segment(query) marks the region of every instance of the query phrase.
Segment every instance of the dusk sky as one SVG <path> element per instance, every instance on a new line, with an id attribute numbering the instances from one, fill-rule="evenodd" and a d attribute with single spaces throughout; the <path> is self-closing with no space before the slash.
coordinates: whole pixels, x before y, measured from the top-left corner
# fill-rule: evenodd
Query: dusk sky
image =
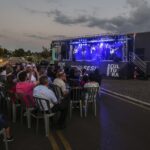
<path id="1" fill-rule="evenodd" d="M 40 51 L 42 50 L 42 46 L 49 47 L 49 45 L 52 40 L 61 39 L 65 37 L 71 37 L 78 36 L 91 35 L 105 33 L 112 33 L 117 32 L 122 33 L 139 32 L 143 32 L 150 31 L 150 2 L 141 0 L 91 0 L 92 1 L 86 0 L 0 0 L 0 45 L 8 49 L 13 50 L 17 48 L 24 48 L 25 50 Z"/>

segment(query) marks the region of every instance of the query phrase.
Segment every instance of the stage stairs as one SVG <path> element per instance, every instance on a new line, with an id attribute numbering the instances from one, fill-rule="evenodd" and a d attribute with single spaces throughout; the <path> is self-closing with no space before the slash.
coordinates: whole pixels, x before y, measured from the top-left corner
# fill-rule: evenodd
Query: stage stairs
<path id="1" fill-rule="evenodd" d="M 147 74 L 148 76 L 147 71 L 147 63 L 144 61 L 137 55 L 133 52 L 130 52 L 129 55 L 129 60 L 134 66 L 135 67 L 139 68 L 138 69 L 138 73 L 139 71 L 140 77 L 142 77 L 147 78 Z"/>

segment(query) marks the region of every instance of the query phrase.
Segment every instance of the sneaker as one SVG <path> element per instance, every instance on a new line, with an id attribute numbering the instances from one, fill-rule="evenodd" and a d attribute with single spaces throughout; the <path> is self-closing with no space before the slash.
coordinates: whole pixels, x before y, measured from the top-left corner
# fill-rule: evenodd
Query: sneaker
<path id="1" fill-rule="evenodd" d="M 6 138 L 7 142 L 11 142 L 14 141 L 13 137 L 11 136 L 10 138 Z M 5 138 L 3 141 L 5 142 Z"/>

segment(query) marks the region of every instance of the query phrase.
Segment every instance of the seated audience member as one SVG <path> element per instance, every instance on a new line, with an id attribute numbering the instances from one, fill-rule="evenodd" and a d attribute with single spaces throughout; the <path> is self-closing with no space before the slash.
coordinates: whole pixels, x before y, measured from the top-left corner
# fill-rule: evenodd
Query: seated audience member
<path id="1" fill-rule="evenodd" d="M 93 73 L 90 73 L 89 76 L 89 81 L 86 83 L 84 85 L 85 89 L 87 87 L 99 87 L 99 83 L 95 81 L 95 77 Z"/>
<path id="2" fill-rule="evenodd" d="M 27 75 L 27 79 L 31 82 L 35 82 L 38 81 L 39 75 L 39 74 L 35 65 L 35 64 L 32 65 L 28 64 L 26 68 Z"/>
<path id="3" fill-rule="evenodd" d="M 8 122 L 6 118 L 3 114 L 0 113 L 0 129 L 1 131 L 4 127 L 6 136 L 7 139 L 5 139 L 9 142 L 14 140 L 11 134 L 11 129 L 9 125 L 8 126 Z"/>
<path id="4" fill-rule="evenodd" d="M 5 82 L 6 80 L 6 66 L 2 66 L 4 67 L 1 67 L 0 74 L 0 81 Z"/>
<path id="5" fill-rule="evenodd" d="M 84 67 L 81 71 L 81 75 L 82 77 L 86 75 L 87 77 L 88 75 L 87 71 Z"/>
<path id="6" fill-rule="evenodd" d="M 10 75 L 7 75 L 6 85 L 8 90 L 14 92 L 16 91 L 16 83 L 14 79 L 12 74 L 8 74 Z"/>
<path id="7" fill-rule="evenodd" d="M 47 75 L 51 80 L 52 82 L 54 80 L 55 76 L 54 68 L 55 70 L 54 65 L 53 67 L 52 65 L 48 67 L 47 70 Z"/>
<path id="8" fill-rule="evenodd" d="M 27 72 L 25 71 L 23 71 L 19 73 L 18 76 L 19 82 L 17 82 L 16 87 L 16 93 L 22 93 L 22 94 L 30 96 L 28 97 L 30 99 L 28 99 L 27 98 L 26 96 L 24 98 L 24 100 L 27 106 L 29 106 L 29 102 L 27 101 L 30 100 L 33 105 L 34 105 L 33 96 L 33 89 L 36 85 L 38 83 L 34 83 L 27 81 Z"/>
<path id="9" fill-rule="evenodd" d="M 12 75 L 13 73 L 13 78 L 16 79 L 17 79 L 17 76 L 19 72 L 24 70 L 24 66 L 23 68 L 22 64 L 15 64 L 17 65 L 13 67 L 13 71 Z"/>
<path id="10" fill-rule="evenodd" d="M 16 98 L 15 99 L 16 87 L 16 83 L 13 78 L 13 75 L 11 74 L 7 76 L 6 85 L 6 87 L 8 91 L 8 93 L 12 101 L 15 102 Z"/>
<path id="11" fill-rule="evenodd" d="M 85 84 L 86 83 L 88 82 L 89 77 L 86 75 L 85 74 L 82 78 L 81 82 L 80 80 L 80 85 L 83 87 Z"/>
<path id="12" fill-rule="evenodd" d="M 97 67 L 93 73 L 94 75 L 94 81 L 98 82 L 100 86 L 101 84 L 102 77 L 98 68 Z"/>
<path id="13" fill-rule="evenodd" d="M 75 72 L 74 73 L 75 77 L 74 75 L 75 79 L 79 80 L 80 79 L 81 71 L 79 68 L 75 67 Z"/>
<path id="14" fill-rule="evenodd" d="M 58 124 L 57 124 L 60 129 L 65 128 L 65 123 L 68 111 L 68 106 L 66 102 L 65 101 L 61 101 L 61 103 L 58 103 L 57 99 L 54 93 L 51 89 L 48 88 L 48 77 L 44 75 L 40 77 L 39 81 L 39 85 L 35 87 L 33 92 L 33 96 L 49 100 L 50 102 L 50 107 L 52 110 L 52 112 L 56 112 L 60 111 L 60 113 L 61 113 L 59 118 L 58 120 Z M 47 110 L 47 108 L 44 109 Z"/>
<path id="15" fill-rule="evenodd" d="M 98 88 L 99 87 L 99 83 L 95 81 L 95 77 L 93 73 L 89 74 L 89 81 L 88 82 L 84 84 L 84 88 Z M 89 94 L 87 93 L 89 92 L 85 92 L 85 99 L 87 99 Z M 95 94 L 95 96 L 96 96 L 96 95 Z"/>
<path id="16" fill-rule="evenodd" d="M 7 63 L 6 66 L 6 74 L 13 73 L 13 68 L 11 64 L 9 63 Z"/>
<path id="17" fill-rule="evenodd" d="M 69 77 L 70 79 L 74 79 L 75 77 L 74 78 L 75 74 L 75 70 L 72 66 L 69 71 Z"/>
<path id="18" fill-rule="evenodd" d="M 70 88 L 71 87 L 76 87 L 80 86 L 80 81 L 77 79 L 71 79 L 69 80 L 68 80 Z"/>
<path id="19" fill-rule="evenodd" d="M 79 80 L 80 78 L 80 73 L 81 73 L 79 69 L 80 68 L 74 67 L 72 67 L 69 72 L 69 78 L 71 79 L 75 79 Z"/>
<path id="20" fill-rule="evenodd" d="M 64 96 L 68 95 L 69 90 L 68 92 L 68 90 L 65 82 L 66 82 L 66 75 L 64 71 L 61 71 L 57 73 L 57 78 L 55 78 L 54 82 L 53 80 L 53 84 L 54 84 L 60 87 L 64 95 Z"/>

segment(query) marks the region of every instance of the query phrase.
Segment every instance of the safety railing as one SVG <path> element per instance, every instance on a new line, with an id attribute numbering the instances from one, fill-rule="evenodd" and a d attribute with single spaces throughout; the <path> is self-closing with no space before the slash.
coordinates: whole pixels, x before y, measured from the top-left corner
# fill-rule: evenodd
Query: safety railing
<path id="1" fill-rule="evenodd" d="M 130 52 L 129 56 L 130 62 L 131 62 L 135 65 L 143 72 L 146 74 L 147 72 L 147 66 L 146 62 L 145 62 L 133 52 Z"/>

